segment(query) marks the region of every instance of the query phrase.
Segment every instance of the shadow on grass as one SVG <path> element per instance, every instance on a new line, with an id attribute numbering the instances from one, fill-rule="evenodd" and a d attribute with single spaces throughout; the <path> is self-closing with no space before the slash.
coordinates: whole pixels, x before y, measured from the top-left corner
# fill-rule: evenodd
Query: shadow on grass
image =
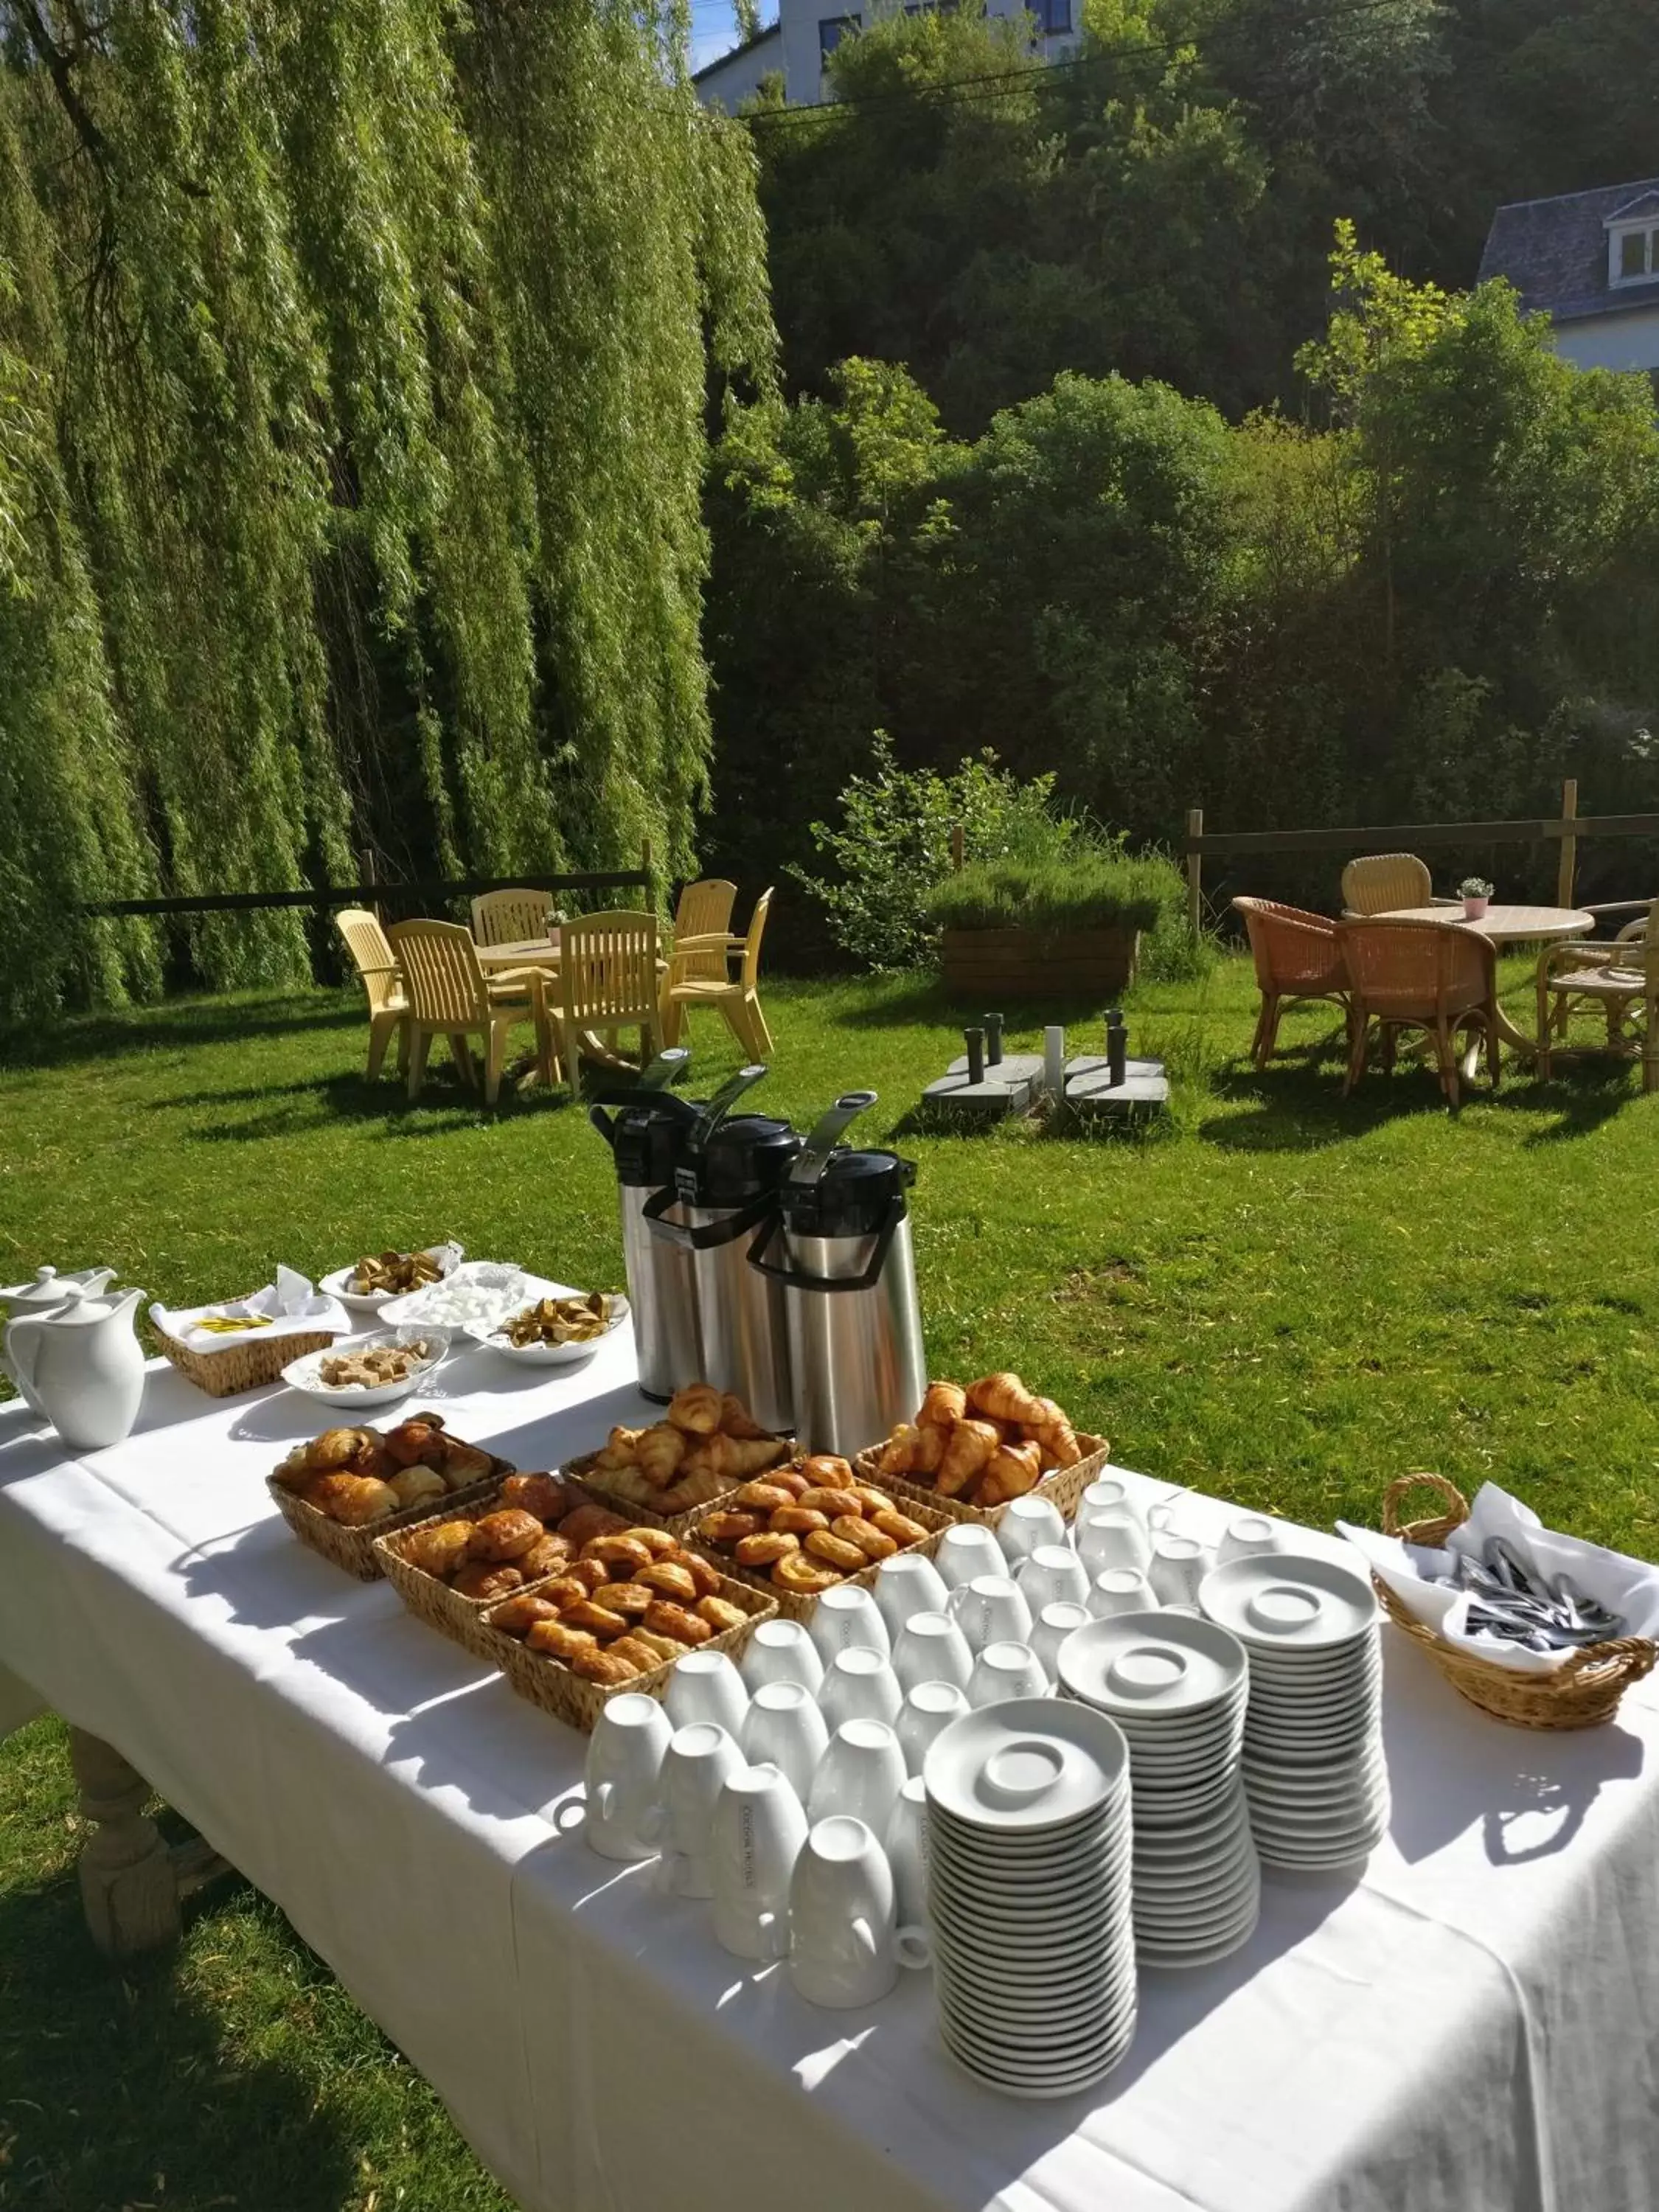
<path id="1" fill-rule="evenodd" d="M 1522 1149 L 1536 1149 L 1589 1136 L 1640 1097 L 1639 1087 L 1632 1087 L 1630 1063 L 1605 1058 L 1577 1063 L 1555 1073 L 1547 1083 L 1528 1076 L 1499 1091 L 1494 1103 L 1504 1109 L 1551 1113 L 1555 1117 L 1522 1139 Z"/>
<path id="2" fill-rule="evenodd" d="M 495 1109 L 485 1107 L 480 1092 L 466 1085 L 459 1074 L 446 1066 L 429 1072 L 420 1100 L 409 1102 L 402 1084 L 388 1080 L 371 1085 L 357 1073 L 283 1084 L 199 1091 L 149 1103 L 145 1110 L 153 1113 L 221 1109 L 264 1103 L 270 1109 L 185 1131 L 189 1141 L 207 1144 L 248 1143 L 313 1132 L 331 1121 L 376 1121 L 389 1139 L 423 1138 L 518 1116 L 567 1111 L 574 1103 L 567 1089 L 536 1087 L 521 1095 L 508 1078 Z"/>
<path id="3" fill-rule="evenodd" d="M 179 1955 L 169 1951 L 113 1969 L 91 1948 L 72 1871 L 0 1898 L 0 1993 L 6 2022 L 0 2037 L 7 2094 L 0 2111 L 0 2169 L 39 2212 L 76 2212 L 156 2202 L 195 2205 L 283 2206 L 284 2212 L 337 2212 L 361 2187 L 357 2153 L 336 2118 L 319 2107 L 318 2084 L 300 2069 L 240 2055 L 202 2002 L 181 1985 Z M 225 1892 L 217 1885 L 195 1911 L 210 1911 Z"/>
<path id="4" fill-rule="evenodd" d="M 103 1060 L 167 1047 L 193 1047 L 293 1035 L 310 1030 L 336 1030 L 365 1026 L 362 1001 L 319 993 L 249 1005 L 238 1000 L 196 1000 L 95 1016 L 75 1017 L 33 1029 L 0 1030 L 0 1063 L 10 1068 L 46 1068 L 75 1062 Z"/>

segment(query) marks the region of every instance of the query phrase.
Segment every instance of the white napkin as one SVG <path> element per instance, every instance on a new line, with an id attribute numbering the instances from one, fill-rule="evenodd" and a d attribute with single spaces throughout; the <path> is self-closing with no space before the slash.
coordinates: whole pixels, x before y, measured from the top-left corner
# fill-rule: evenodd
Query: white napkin
<path id="1" fill-rule="evenodd" d="M 210 1351 L 243 1341 L 298 1334 L 349 1334 L 357 1326 L 336 1298 L 317 1291 L 308 1278 L 280 1264 L 273 1283 L 245 1297 L 175 1311 L 155 1302 L 148 1310 L 155 1327 L 192 1350 Z M 267 1316 L 270 1325 L 248 1331 L 246 1337 L 201 1328 L 200 1322 L 210 1318 L 244 1318 Z"/>
<path id="2" fill-rule="evenodd" d="M 1450 1535 L 1444 1548 L 1407 1544 L 1403 1540 L 1339 1522 L 1338 1530 L 1364 1553 L 1369 1565 L 1408 1611 L 1453 1645 L 1516 1672 L 1547 1673 L 1559 1669 L 1571 1652 L 1534 1652 L 1467 1625 L 1473 1594 L 1445 1588 L 1423 1578 L 1454 1571 L 1455 1554 L 1480 1558 L 1489 1538 L 1504 1536 L 1528 1568 L 1550 1578 L 1565 1571 L 1586 1595 L 1626 1619 L 1625 1633 L 1659 1639 L 1659 1567 L 1546 1528 L 1534 1512 L 1490 1482 L 1475 1495 L 1468 1519 Z"/>

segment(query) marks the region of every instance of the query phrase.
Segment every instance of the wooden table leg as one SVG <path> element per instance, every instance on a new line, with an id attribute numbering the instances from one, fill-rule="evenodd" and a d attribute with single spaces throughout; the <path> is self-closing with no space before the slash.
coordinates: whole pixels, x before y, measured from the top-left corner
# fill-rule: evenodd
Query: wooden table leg
<path id="1" fill-rule="evenodd" d="M 170 1848 L 143 1808 L 153 1793 L 149 1784 L 114 1747 L 80 1729 L 70 1728 L 70 1759 L 78 1788 L 80 1811 L 96 1828 L 79 1855 L 79 1876 L 85 1916 L 94 1943 L 108 1956 L 118 1960 L 175 1942 L 181 1932 L 182 1899 L 229 1868 L 201 1838 Z"/>

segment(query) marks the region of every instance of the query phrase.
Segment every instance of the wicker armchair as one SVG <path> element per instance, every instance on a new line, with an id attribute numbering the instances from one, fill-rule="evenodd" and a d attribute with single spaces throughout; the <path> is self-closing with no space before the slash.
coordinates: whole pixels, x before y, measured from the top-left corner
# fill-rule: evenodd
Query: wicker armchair
<path id="1" fill-rule="evenodd" d="M 1499 1078 L 1496 951 L 1491 942 L 1476 932 L 1454 924 L 1425 921 L 1345 920 L 1336 929 L 1351 991 L 1350 1060 L 1344 1095 L 1351 1092 L 1366 1068 L 1370 1023 L 1381 1029 L 1385 1070 L 1392 1067 L 1396 1036 L 1401 1028 L 1421 1029 L 1433 1042 L 1441 1086 L 1454 1109 L 1460 1097 L 1460 1063 L 1452 1042 L 1459 1030 L 1470 1033 L 1461 1072 L 1466 1083 L 1474 1073 L 1476 1033 L 1483 1034 L 1489 1074 L 1495 1090 Z"/>
<path id="2" fill-rule="evenodd" d="M 1626 925 L 1610 945 L 1559 944 L 1541 951 L 1537 973 L 1538 1073 L 1548 1080 L 1556 1059 L 1578 1056 L 1564 1043 L 1573 1010 L 1599 1005 L 1606 1017 L 1606 1043 L 1596 1049 L 1642 1059 L 1644 1091 L 1659 1091 L 1659 900 L 1656 900 L 1644 916 Z M 1641 1030 L 1633 1036 L 1626 1025 L 1636 1009 L 1640 1008 Z"/>
<path id="3" fill-rule="evenodd" d="M 1275 902 L 1240 896 L 1231 904 L 1244 918 L 1262 1002 L 1250 1051 L 1255 1066 L 1263 1067 L 1273 1052 L 1281 1011 L 1285 1005 L 1328 1000 L 1342 1006 L 1346 1017 L 1350 1012 L 1346 972 L 1337 939 L 1336 925 L 1328 919 Z"/>
<path id="4" fill-rule="evenodd" d="M 1346 918 L 1358 918 L 1431 905 L 1457 906 L 1460 902 L 1434 896 L 1429 869 L 1418 857 L 1406 853 L 1363 856 L 1350 862 L 1341 874 L 1341 895 Z"/>

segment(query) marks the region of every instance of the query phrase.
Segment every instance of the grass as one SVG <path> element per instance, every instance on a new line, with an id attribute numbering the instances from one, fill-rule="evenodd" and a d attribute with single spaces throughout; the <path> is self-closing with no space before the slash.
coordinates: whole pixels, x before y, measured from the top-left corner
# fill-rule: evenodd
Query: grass
<path id="1" fill-rule="evenodd" d="M 1132 1048 L 1164 1054 L 1176 1080 L 1170 1128 L 1144 1142 L 1060 1137 L 1025 1126 L 964 1139 L 915 1127 L 913 1102 L 951 1048 L 956 1011 L 914 980 L 769 988 L 777 1068 L 755 1102 L 800 1121 L 854 1083 L 882 1093 L 858 1130 L 916 1158 L 915 1232 L 931 1363 L 946 1375 L 1015 1365 L 1134 1466 L 1310 1521 L 1375 1516 L 1383 1485 L 1406 1468 L 1436 1466 L 1468 1488 L 1490 1476 L 1514 1487 L 1548 1520 L 1648 1556 L 1659 1550 L 1659 1434 L 1653 1425 L 1659 1113 L 1628 1071 L 1583 1066 L 1547 1087 L 1516 1077 L 1451 1119 L 1427 1073 L 1408 1066 L 1342 1102 L 1326 1009 L 1287 1023 L 1291 1056 L 1259 1076 L 1243 1063 L 1255 1005 L 1246 965 L 1230 958 L 1200 981 L 1142 987 L 1131 1000 Z M 0 1073 L 0 1280 L 39 1263 L 104 1261 L 173 1302 L 251 1289 L 278 1256 L 316 1273 L 366 1249 L 454 1233 L 476 1254 L 508 1255 L 574 1281 L 615 1284 L 620 1263 L 608 1158 L 579 1108 L 531 1095 L 488 1124 L 441 1073 L 416 1109 L 361 1082 L 363 1022 L 352 998 L 314 994 L 194 1002 L 64 1026 Z M 268 2212 L 470 2212 L 505 2204 L 415 2077 L 268 1905 L 244 1887 L 210 1893 L 178 1955 L 117 1978 L 88 1954 L 71 1869 L 77 1837 L 55 1723 L 40 1723 L 0 1749 L 0 2208 Z M 1098 1019 L 1075 1008 L 1028 1010 L 1010 1043 L 1033 1043 L 1046 1017 L 1098 1048 Z M 699 1088 L 738 1060 L 712 1024 L 694 1033 Z M 1528 1025 L 1523 970 L 1506 970 L 1516 1018 Z"/>

